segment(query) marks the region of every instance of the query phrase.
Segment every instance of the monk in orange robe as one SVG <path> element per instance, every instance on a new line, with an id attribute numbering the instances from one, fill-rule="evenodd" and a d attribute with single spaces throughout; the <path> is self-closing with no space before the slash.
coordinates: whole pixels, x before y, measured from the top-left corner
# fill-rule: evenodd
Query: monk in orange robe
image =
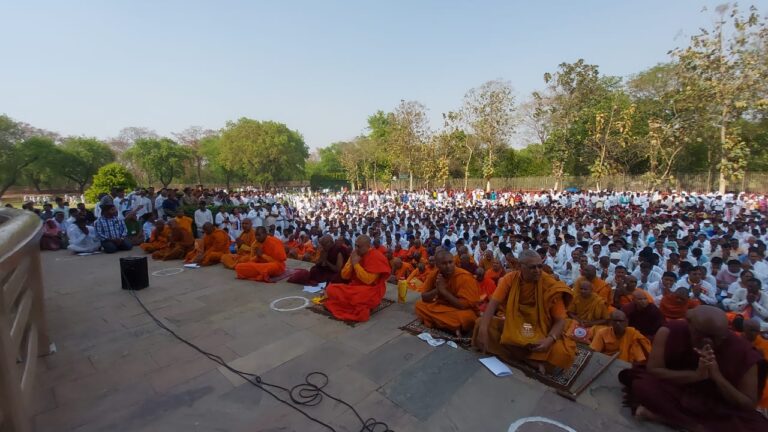
<path id="1" fill-rule="evenodd" d="M 479 267 L 483 268 L 486 271 L 486 275 L 487 273 L 493 266 L 494 260 L 493 256 L 493 252 L 490 250 L 486 250 L 483 256 L 478 264 Z"/>
<path id="2" fill-rule="evenodd" d="M 394 248 L 393 253 L 393 257 L 395 258 L 399 258 L 403 260 L 408 260 L 408 250 L 402 248 L 401 244 L 397 244 Z"/>
<path id="3" fill-rule="evenodd" d="M 168 260 L 183 259 L 188 253 L 194 249 L 195 240 L 191 232 L 180 226 L 176 219 L 170 219 L 167 224 L 171 231 L 167 246 L 154 252 L 151 257 L 156 260 Z"/>
<path id="4" fill-rule="evenodd" d="M 597 332 L 593 338 L 590 348 L 594 351 L 609 355 L 619 353 L 617 358 L 632 364 L 645 364 L 648 358 L 651 350 L 651 342 L 641 333 L 632 327 L 628 327 L 628 320 L 625 314 L 619 310 L 614 310 L 611 314 L 611 326 L 603 328 Z"/>
<path id="5" fill-rule="evenodd" d="M 412 271 L 406 280 L 409 288 L 414 291 L 423 292 L 424 283 L 428 277 L 429 273 L 424 263 L 419 263 L 416 269 Z"/>
<path id="6" fill-rule="evenodd" d="M 196 240 L 195 250 L 188 253 L 185 259 L 185 263 L 196 263 L 202 266 L 206 266 L 216 264 L 220 262 L 221 257 L 229 251 L 230 241 L 229 235 L 224 231 L 216 227 L 208 221 L 203 226 L 204 238 Z"/>
<path id="7" fill-rule="evenodd" d="M 764 360 L 768 362 L 768 341 L 760 333 L 761 327 L 758 319 L 753 318 L 744 321 L 744 328 L 743 337 L 752 344 L 758 352 L 762 353 Z M 761 397 L 758 403 L 758 410 L 764 415 L 768 415 L 768 379 L 767 377 Z"/>
<path id="8" fill-rule="evenodd" d="M 486 271 L 479 266 L 475 271 L 474 276 L 477 283 L 481 298 L 481 300 L 490 299 L 495 291 L 497 286 L 496 282 L 492 279 L 488 277 Z"/>
<path id="9" fill-rule="evenodd" d="M 569 319 L 567 326 L 566 335 L 580 342 L 589 343 L 596 332 L 602 328 L 609 322 L 609 314 L 608 307 L 605 303 L 603 298 L 594 292 L 592 284 L 586 279 L 582 279 L 576 287 L 578 288 L 578 294 L 568 307 L 567 312 Z M 575 335 L 574 332 L 579 326 L 587 331 L 586 335 L 582 336 Z"/>
<path id="10" fill-rule="evenodd" d="M 287 257 L 283 243 L 275 237 L 269 234 L 265 227 L 257 227 L 255 230 L 255 240 L 251 248 L 252 258 L 247 262 L 236 264 L 234 268 L 238 279 L 245 279 L 263 282 L 269 282 L 270 277 L 277 276 L 285 272 Z"/>
<path id="11" fill-rule="evenodd" d="M 576 355 L 576 344 L 573 340 L 563 337 L 567 316 L 566 309 L 572 298 L 572 291 L 567 285 L 542 271 L 543 265 L 540 255 L 531 250 L 525 250 L 520 253 L 519 259 L 521 271 L 511 272 L 501 278 L 485 312 L 476 325 L 472 341 L 473 346 L 483 352 L 492 353 L 507 362 L 513 363 L 522 361 L 544 373 L 550 367 L 568 368 L 572 365 Z M 504 306 L 504 320 L 494 316 L 500 305 Z"/>
<path id="12" fill-rule="evenodd" d="M 496 285 L 499 279 L 505 274 L 505 271 L 501 264 L 498 260 L 494 260 L 490 269 L 486 270 L 485 275 L 486 278 L 490 278 Z"/>
<path id="13" fill-rule="evenodd" d="M 597 277 L 597 269 L 592 265 L 588 265 L 580 269 L 581 275 L 574 281 L 573 285 L 574 291 L 578 290 L 581 285 L 581 282 L 586 280 L 590 283 L 595 293 L 596 294 L 603 299 L 606 305 L 610 305 L 613 303 L 612 294 L 612 287 L 606 282 L 604 280 Z"/>
<path id="14" fill-rule="evenodd" d="M 329 284 L 326 289 L 326 298 L 324 305 L 333 316 L 340 320 L 362 322 L 367 321 L 370 317 L 370 312 L 379 305 L 386 292 L 386 281 L 390 274 L 391 268 L 385 256 L 371 247 L 371 239 L 364 234 L 356 238 L 355 247 L 341 273 L 342 278 L 350 282 L 346 284 Z"/>
<path id="15" fill-rule="evenodd" d="M 230 269 L 234 269 L 235 265 L 250 261 L 252 258 L 252 246 L 256 239 L 255 231 L 253 228 L 251 219 L 246 218 L 242 222 L 242 232 L 235 241 L 236 245 L 236 254 L 226 254 L 221 257 L 221 262 L 223 266 Z"/>
<path id="16" fill-rule="evenodd" d="M 171 234 L 171 230 L 169 226 L 167 226 L 163 220 L 158 218 L 155 222 L 155 227 L 152 231 L 149 242 L 142 243 L 139 245 L 142 250 L 147 253 L 152 253 L 168 246 L 169 238 Z"/>
<path id="17" fill-rule="evenodd" d="M 185 230 L 194 236 L 192 228 L 193 223 L 193 219 L 187 216 L 181 212 L 178 212 L 174 219 L 177 223 L 179 227 Z"/>
<path id="18" fill-rule="evenodd" d="M 669 290 L 665 287 L 659 306 L 659 308 L 666 320 L 676 320 L 685 318 L 688 310 L 696 306 L 689 297 L 689 294 L 686 288 L 681 287 L 674 291 Z"/>
<path id="19" fill-rule="evenodd" d="M 428 255 L 429 257 L 427 250 L 423 246 L 419 239 L 415 239 L 412 246 L 408 249 L 408 256 L 411 261 L 415 263 L 422 262 L 426 262 Z"/>
<path id="20" fill-rule="evenodd" d="M 315 248 L 310 238 L 303 232 L 299 236 L 298 247 L 297 245 L 296 250 L 297 259 L 310 262 L 315 253 Z"/>
<path id="21" fill-rule="evenodd" d="M 624 283 L 618 286 L 617 287 L 614 293 L 614 302 L 613 306 L 617 309 L 621 310 L 625 306 L 634 302 L 634 298 L 635 292 L 641 292 L 645 295 L 649 302 L 653 302 L 654 300 L 652 295 L 648 291 L 637 288 L 637 279 L 633 276 L 629 275 L 624 278 Z"/>
<path id="22" fill-rule="evenodd" d="M 435 260 L 438 271 L 430 274 L 425 283 L 421 299 L 415 305 L 415 312 L 417 316 L 426 327 L 442 329 L 454 333 L 459 337 L 465 332 L 471 332 L 475 324 L 478 314 L 478 305 L 480 301 L 480 297 L 477 285 L 471 273 L 455 266 L 453 257 L 449 251 L 441 250 L 435 254 Z"/>
<path id="23" fill-rule="evenodd" d="M 398 258 L 393 258 L 391 262 L 391 267 L 392 273 L 388 280 L 388 282 L 395 284 L 402 280 L 406 279 L 415 268 L 408 262 L 404 262 Z"/>
<path id="24" fill-rule="evenodd" d="M 469 253 L 469 249 L 465 246 L 461 246 L 457 248 L 456 255 L 454 256 L 454 260 L 455 266 L 460 267 L 462 266 L 462 261 L 461 263 L 462 256 L 466 254 L 468 258 L 468 262 L 476 266 L 475 262 L 473 255 Z"/>

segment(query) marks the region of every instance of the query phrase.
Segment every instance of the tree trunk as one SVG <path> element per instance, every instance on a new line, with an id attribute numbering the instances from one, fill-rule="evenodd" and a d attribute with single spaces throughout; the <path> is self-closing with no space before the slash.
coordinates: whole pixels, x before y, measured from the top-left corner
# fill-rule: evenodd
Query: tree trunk
<path id="1" fill-rule="evenodd" d="M 727 179 L 728 161 L 728 155 L 726 151 L 726 127 L 724 118 L 720 128 L 721 150 L 721 154 L 719 178 L 719 187 L 718 189 L 720 194 L 724 194 L 727 188 L 728 178 Z M 723 113 L 723 118 L 725 115 Z"/>
<path id="2" fill-rule="evenodd" d="M 464 191 L 468 191 L 468 183 L 469 169 L 473 153 L 474 152 L 470 151 L 469 154 L 466 165 L 465 164 L 464 181 Z"/>
<path id="3" fill-rule="evenodd" d="M 80 194 L 83 194 L 84 192 L 86 183 L 78 183 L 78 189 Z"/>
<path id="4" fill-rule="evenodd" d="M 491 190 L 491 180 L 490 178 L 486 178 L 486 186 L 485 188 L 486 192 L 490 192 Z"/>
<path id="5" fill-rule="evenodd" d="M 202 184 L 201 169 L 202 162 L 202 158 L 198 156 L 196 158 L 196 168 L 197 180 L 198 184 Z"/>
<path id="6" fill-rule="evenodd" d="M 413 173 L 411 169 L 409 169 L 409 191 L 413 191 Z"/>

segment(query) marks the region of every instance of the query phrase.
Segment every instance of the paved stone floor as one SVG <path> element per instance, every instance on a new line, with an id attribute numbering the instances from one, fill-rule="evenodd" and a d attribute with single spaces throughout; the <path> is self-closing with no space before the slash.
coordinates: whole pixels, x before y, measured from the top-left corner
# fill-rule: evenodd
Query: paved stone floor
<path id="1" fill-rule="evenodd" d="M 353 405 L 364 419 L 374 417 L 396 431 L 507 431 L 514 421 L 540 415 L 579 431 L 620 431 L 658 429 L 635 421 L 621 405 L 621 392 L 615 375 L 624 365 L 616 363 L 573 403 L 517 371 L 511 377 L 496 378 L 480 365 L 477 354 L 444 346 L 433 348 L 398 328 L 412 320 L 413 293 L 406 304 L 395 304 L 376 315 L 371 321 L 353 328 L 305 310 L 279 312 L 269 309 L 271 301 L 287 296 L 307 296 L 299 286 L 286 283 L 266 284 L 235 280 L 233 272 L 218 266 L 185 271 L 171 276 L 150 276 L 150 287 L 138 293 L 148 307 L 170 327 L 204 349 L 216 353 L 238 369 L 261 375 L 265 381 L 287 387 L 299 384 L 310 371 L 322 371 L 331 378 L 325 390 Z M 238 377 L 226 371 L 157 327 L 128 293 L 120 289 L 118 257 L 139 253 L 138 249 L 124 254 L 78 257 L 62 252 L 42 253 L 49 332 L 59 351 L 43 359 L 38 376 L 34 423 L 36 431 L 327 431 Z M 360 431 L 361 424 L 351 411 L 329 399 L 305 411 L 339 431 Z M 544 423 L 526 423 L 519 431 L 563 430 Z M 180 262 L 154 262 L 149 259 L 149 272 L 181 266 Z M 598 355 L 589 366 L 596 369 L 606 358 Z M 387 296 L 395 299 L 395 288 L 390 285 Z M 306 267 L 305 263 L 289 262 L 289 267 Z M 292 307 L 290 301 L 279 306 Z"/>

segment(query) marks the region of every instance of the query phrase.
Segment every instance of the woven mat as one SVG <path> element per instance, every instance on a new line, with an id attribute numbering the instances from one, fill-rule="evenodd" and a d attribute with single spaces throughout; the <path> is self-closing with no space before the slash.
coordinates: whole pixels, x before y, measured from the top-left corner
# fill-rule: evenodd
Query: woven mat
<path id="1" fill-rule="evenodd" d="M 415 320 L 399 328 L 409 333 L 417 336 L 420 334 L 425 332 L 430 334 L 433 338 L 437 338 L 455 342 L 460 347 L 468 350 L 471 349 L 471 337 L 462 337 L 460 338 L 455 335 L 440 329 L 432 329 L 424 326 L 419 319 L 415 319 Z"/>
<path id="2" fill-rule="evenodd" d="M 342 322 L 350 326 L 350 327 L 354 327 L 361 322 L 351 321 L 347 321 L 339 320 L 332 315 L 325 307 L 323 304 L 313 304 L 306 309 L 308 310 L 321 315 L 327 316 L 328 318 Z M 375 309 L 371 310 L 370 316 L 372 316 L 395 303 L 394 301 L 384 298 L 383 298 L 380 303 Z"/>
<path id="3" fill-rule="evenodd" d="M 270 278 L 269 281 L 271 283 L 275 283 L 286 279 L 292 276 L 298 269 L 285 268 L 287 269 L 281 274 Z"/>
<path id="4" fill-rule="evenodd" d="M 522 362 L 518 363 L 510 363 L 511 366 L 524 372 L 527 376 L 537 380 L 542 383 L 551 387 L 566 390 L 570 388 L 584 369 L 592 355 L 592 351 L 585 345 L 577 344 L 577 352 L 573 365 L 568 369 L 563 370 L 558 368 L 553 374 L 542 374 L 537 370 Z M 400 329 L 414 335 L 418 335 L 424 332 L 431 334 L 435 338 L 439 338 L 456 342 L 458 346 L 471 351 L 471 338 L 459 338 L 443 330 L 427 328 L 417 319 L 400 328 Z"/>

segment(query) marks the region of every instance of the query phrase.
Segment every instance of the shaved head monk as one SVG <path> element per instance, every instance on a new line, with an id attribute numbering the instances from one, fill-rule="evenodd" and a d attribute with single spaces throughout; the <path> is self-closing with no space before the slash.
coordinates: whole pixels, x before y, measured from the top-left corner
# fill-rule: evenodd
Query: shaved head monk
<path id="1" fill-rule="evenodd" d="M 224 267 L 232 269 L 239 263 L 249 262 L 252 258 L 251 253 L 252 247 L 256 241 L 256 234 L 251 220 L 247 218 L 242 221 L 242 232 L 235 241 L 236 243 L 236 254 L 226 254 L 222 256 L 221 261 Z"/>
<path id="2" fill-rule="evenodd" d="M 768 420 L 755 410 L 758 404 L 760 387 L 758 375 L 758 364 L 762 357 L 747 340 L 732 333 L 728 328 L 728 322 L 725 313 L 713 306 L 703 305 L 687 312 L 686 320 L 671 321 L 659 329 L 654 339 L 647 366 L 623 370 L 619 375 L 620 380 L 627 388 L 628 401 L 636 417 L 666 424 L 675 428 L 693 431 L 768 431 Z"/>
<path id="3" fill-rule="evenodd" d="M 176 219 L 170 219 L 167 224 L 170 229 L 170 235 L 167 246 L 157 250 L 152 254 L 152 258 L 158 260 L 172 260 L 184 258 L 188 253 L 194 249 L 195 241 L 191 231 L 180 225 Z"/>
<path id="4" fill-rule="evenodd" d="M 157 219 L 154 224 L 154 228 L 151 233 L 149 242 L 146 242 L 139 245 L 142 250 L 147 253 L 152 253 L 168 246 L 168 242 L 171 234 L 171 230 L 162 219 Z"/>
<path id="5" fill-rule="evenodd" d="M 386 291 L 386 281 L 390 274 L 391 270 L 388 260 L 381 252 L 372 248 L 370 238 L 365 235 L 359 235 L 355 241 L 355 247 L 341 272 L 342 279 L 349 282 L 345 284 L 339 283 L 329 284 L 326 289 L 327 298 L 323 304 L 338 320 L 363 322 L 369 319 L 371 310 L 378 306 Z"/>
<path id="6" fill-rule="evenodd" d="M 450 252 L 441 250 L 435 254 L 435 261 L 438 271 L 430 274 L 424 283 L 422 297 L 415 305 L 415 314 L 427 328 L 437 328 L 449 331 L 460 337 L 463 332 L 471 332 L 473 328 L 478 315 L 478 305 L 480 301 L 479 287 L 471 273 L 455 266 L 454 258 Z"/>
<path id="7" fill-rule="evenodd" d="M 185 263 L 196 263 L 202 266 L 206 266 L 219 263 L 222 255 L 226 254 L 229 250 L 230 242 L 230 237 L 226 232 L 216 227 L 208 221 L 203 226 L 204 237 L 196 242 L 196 248 L 186 255 Z"/>
<path id="8" fill-rule="evenodd" d="M 265 227 L 257 227 L 255 231 L 255 239 L 251 249 L 251 257 L 247 262 L 236 264 L 234 268 L 238 279 L 245 279 L 262 282 L 268 282 L 271 277 L 280 275 L 285 271 L 287 258 L 284 245 L 280 240 L 269 234 Z"/>
<path id="9" fill-rule="evenodd" d="M 595 351 L 610 355 L 618 352 L 618 358 L 629 363 L 636 364 L 642 364 L 646 362 L 651 348 L 651 342 L 641 333 L 632 327 L 628 327 L 628 320 L 626 315 L 621 310 L 614 310 L 610 315 L 610 326 L 598 330 L 593 338 L 590 348 Z"/>
<path id="10" fill-rule="evenodd" d="M 597 277 L 597 270 L 595 266 L 591 265 L 587 265 L 580 269 L 580 276 L 575 280 L 573 285 L 574 291 L 579 291 L 581 282 L 586 280 L 590 283 L 595 294 L 596 294 L 603 299 L 606 305 L 611 305 L 612 296 L 611 298 L 612 291 L 611 286 L 606 282 L 604 280 Z"/>
<path id="11" fill-rule="evenodd" d="M 485 312 L 476 325 L 472 341 L 473 346 L 484 352 L 489 352 L 508 362 L 524 362 L 542 372 L 547 368 L 555 367 L 566 368 L 572 366 L 576 353 L 576 343 L 568 338 L 563 338 L 567 316 L 566 309 L 572 298 L 571 289 L 567 286 L 542 270 L 543 266 L 541 258 L 537 253 L 531 250 L 525 250 L 519 254 L 520 270 L 511 272 L 501 278 Z M 504 305 L 505 318 L 502 320 L 494 316 L 500 304 Z"/>

